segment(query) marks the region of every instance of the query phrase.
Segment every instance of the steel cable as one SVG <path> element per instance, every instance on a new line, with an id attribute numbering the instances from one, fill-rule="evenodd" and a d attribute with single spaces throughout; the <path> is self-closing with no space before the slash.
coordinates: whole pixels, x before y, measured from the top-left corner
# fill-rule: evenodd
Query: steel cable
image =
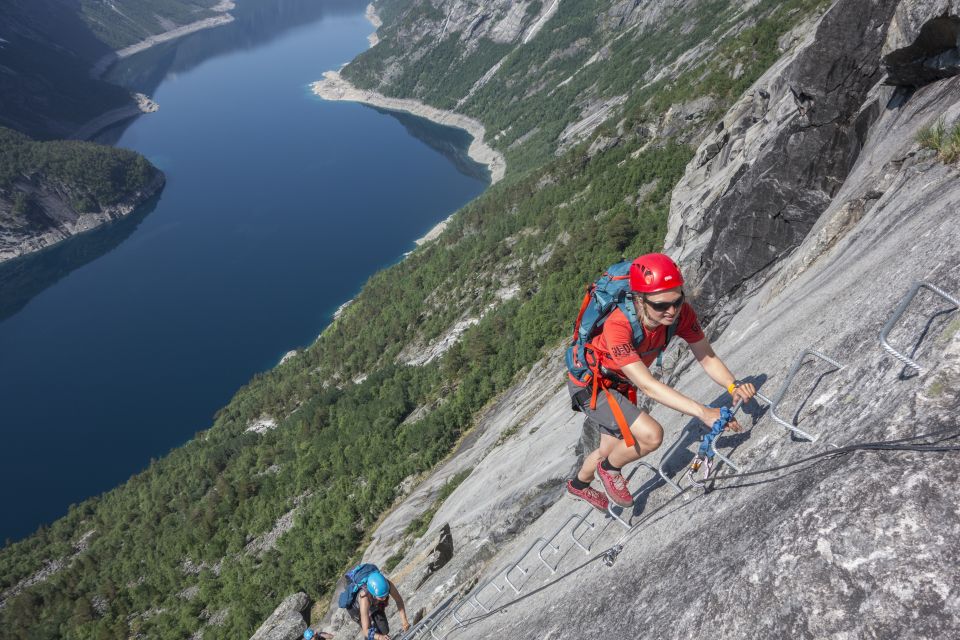
<path id="1" fill-rule="evenodd" d="M 808 463 L 835 457 L 839 457 L 859 451 L 883 451 L 931 453 L 960 451 L 960 445 L 941 446 L 940 443 L 960 438 L 960 430 L 952 429 L 945 429 L 940 431 L 891 440 L 852 444 L 811 455 L 794 461 L 760 469 L 733 474 L 720 475 L 709 478 L 706 482 L 718 482 L 770 474 Z M 641 526 L 682 496 L 694 489 L 697 485 L 689 485 L 650 512 L 646 514 L 611 546 L 580 564 L 563 573 L 554 579 L 514 599 L 487 612 L 465 619 L 457 628 L 462 628 L 480 622 L 545 590 L 601 559 L 608 558 L 611 565 L 626 543 L 630 541 L 639 531 Z M 943 436 L 931 442 L 915 443 L 920 439 Z"/>

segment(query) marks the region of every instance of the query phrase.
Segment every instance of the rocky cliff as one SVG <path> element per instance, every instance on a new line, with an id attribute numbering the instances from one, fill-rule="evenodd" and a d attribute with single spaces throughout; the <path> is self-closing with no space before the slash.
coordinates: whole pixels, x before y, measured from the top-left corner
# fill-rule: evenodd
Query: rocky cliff
<path id="1" fill-rule="evenodd" d="M 927 281 L 956 296 L 960 290 L 957 168 L 917 141 L 939 118 L 950 124 L 960 119 L 960 78 L 955 78 L 960 8 L 949 2 L 837 0 L 823 16 L 795 34 L 795 45 L 736 102 L 703 141 L 672 197 L 667 248 L 681 258 L 698 305 L 711 315 L 716 350 L 740 377 L 754 381 L 767 397 L 775 397 L 797 356 L 812 348 L 843 365 L 841 370 L 809 354 L 778 404 L 777 415 L 818 437 L 814 443 L 791 435 L 761 401 L 746 408 L 746 433 L 722 437 L 718 447 L 743 471 L 787 463 L 843 445 L 957 430 L 960 381 L 960 326 L 956 306 L 924 288 L 889 335 L 890 344 L 922 364 L 919 373 L 879 348 L 880 331 L 915 281 Z M 960 632 L 954 539 L 960 532 L 956 453 L 857 453 L 689 493 L 685 501 L 647 469 L 638 468 L 631 482 L 638 505 L 622 515 L 632 529 L 563 496 L 562 484 L 595 438 L 569 409 L 558 352 L 545 359 L 493 405 L 454 456 L 414 490 L 381 522 L 363 559 L 383 564 L 398 552 L 404 557 L 392 572 L 412 611 L 428 611 L 457 594 L 433 628 L 437 636 L 455 638 L 747 637 L 864 638 L 952 636 Z M 667 431 L 664 446 L 648 460 L 680 482 L 698 429 L 685 418 L 661 407 L 653 411 Z M 726 398 L 680 348 L 669 358 L 671 383 L 693 398 L 723 402 Z M 426 508 L 447 480 L 462 470 L 471 473 L 435 513 L 427 533 L 413 543 L 403 535 L 409 522 Z M 450 525 L 454 552 L 446 565 L 428 571 L 426 560 L 439 528 Z M 564 574 L 616 543 L 623 547 L 610 567 L 596 561 L 568 577 Z M 679 454 L 661 459 L 679 440 Z M 587 554 L 571 540 L 574 527 Z M 346 625 L 336 614 L 328 624 Z"/>
<path id="2" fill-rule="evenodd" d="M 35 176 L 31 178 L 18 181 L 12 187 L 12 199 L 0 190 L 0 262 L 25 255 L 34 252 L 128 215 L 159 191 L 164 183 L 163 173 L 155 172 L 150 180 L 141 188 L 124 194 L 114 203 L 107 205 L 94 204 L 89 208 L 75 205 L 78 197 L 83 198 L 88 196 L 87 190 L 81 185 L 46 180 Z"/>
<path id="3" fill-rule="evenodd" d="M 164 175 L 140 156 L 130 151 L 116 150 L 90 143 L 78 142 L 37 142 L 6 129 L 0 129 L 3 147 L 0 151 L 0 262 L 36 251 L 129 214 L 161 189 L 164 183 Z"/>
<path id="4" fill-rule="evenodd" d="M 722 103 L 739 93 L 767 68 L 784 45 L 776 38 L 826 5 L 817 0 L 790 3 L 688 0 L 684 2 L 612 2 L 604 0 L 576 3 L 558 1 L 473 3 L 460 0 L 399 2 L 387 1 L 377 4 L 384 17 L 377 44 L 343 69 L 343 77 L 362 88 L 392 97 L 418 100 L 481 120 L 490 134 L 486 141 L 505 154 L 508 162 L 525 169 L 590 139 L 603 126 L 604 137 L 637 136 L 668 138 L 678 135 L 686 141 L 699 139 Z"/>

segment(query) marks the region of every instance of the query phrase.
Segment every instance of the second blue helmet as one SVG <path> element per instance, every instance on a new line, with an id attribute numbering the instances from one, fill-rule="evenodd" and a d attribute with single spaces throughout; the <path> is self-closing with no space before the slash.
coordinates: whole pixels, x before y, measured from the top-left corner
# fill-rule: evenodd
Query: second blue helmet
<path id="1" fill-rule="evenodd" d="M 386 578 L 378 571 L 377 571 L 370 574 L 366 580 L 366 588 L 369 593 L 376 598 L 385 598 L 389 593 L 389 584 Z"/>

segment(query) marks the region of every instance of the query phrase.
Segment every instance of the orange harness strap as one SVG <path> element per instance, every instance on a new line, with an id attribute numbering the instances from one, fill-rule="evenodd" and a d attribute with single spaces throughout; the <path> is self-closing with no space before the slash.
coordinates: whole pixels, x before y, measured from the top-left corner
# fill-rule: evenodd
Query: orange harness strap
<path id="1" fill-rule="evenodd" d="M 635 440 L 624 415 L 609 388 L 613 383 L 600 373 L 600 361 L 593 353 L 593 349 L 584 352 L 585 363 L 590 370 L 589 378 L 583 381 L 577 380 L 572 374 L 568 373 L 569 378 L 577 385 L 585 387 L 589 384 L 592 388 L 590 410 L 596 410 L 598 392 L 601 387 L 607 397 L 608 403 L 619 428 L 625 444 L 629 447 L 635 447 Z M 628 399 L 636 405 L 636 390 L 631 386 L 628 391 Z"/>
<path id="2" fill-rule="evenodd" d="M 607 395 L 608 402 L 623 436 L 624 442 L 628 447 L 635 447 L 635 441 L 624 416 L 613 395 L 605 386 L 604 391 Z"/>

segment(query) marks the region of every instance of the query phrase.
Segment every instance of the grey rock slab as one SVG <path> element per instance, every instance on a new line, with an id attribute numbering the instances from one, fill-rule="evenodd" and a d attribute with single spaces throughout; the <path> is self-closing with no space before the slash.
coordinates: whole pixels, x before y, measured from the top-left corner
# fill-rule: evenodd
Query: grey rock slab
<path id="1" fill-rule="evenodd" d="M 299 592 L 289 596 L 282 601 L 271 615 L 252 636 L 250 640 L 300 640 L 308 626 L 307 621 L 304 616 L 311 606 L 311 601 L 305 592 Z"/>
<path id="2" fill-rule="evenodd" d="M 673 504 L 626 541 L 619 525 L 607 525 L 597 549 L 622 541 L 624 548 L 612 568 L 597 562 L 521 602 L 452 634 L 450 638 L 635 637 L 682 638 L 708 634 L 716 637 L 883 638 L 950 637 L 960 632 L 955 571 L 960 555 L 950 540 L 960 531 L 957 454 L 861 453 L 827 461 L 763 483 L 747 481 Z M 956 169 L 928 158 L 902 164 L 880 200 L 833 246 L 776 294 L 770 282 L 734 316 L 714 348 L 740 377 L 752 376 L 767 394 L 777 389 L 794 357 L 805 348 L 816 347 L 847 365 L 839 372 L 810 362 L 796 379 L 784 401 L 785 415 L 837 445 L 957 429 L 960 346 L 956 312 L 931 296 L 919 297 L 892 339 L 906 348 L 916 344 L 916 357 L 932 370 L 921 376 L 911 375 L 878 347 L 878 332 L 914 279 L 930 279 L 950 291 L 960 292 L 960 233 L 955 222 L 960 190 Z M 747 470 L 770 466 L 829 449 L 825 444 L 796 442 L 756 404 L 743 419 L 750 431 L 720 439 L 720 448 Z M 910 147 L 915 119 L 903 111 L 883 115 L 845 189 L 854 192 L 869 189 L 876 172 L 867 160 L 875 156 L 879 168 L 899 144 Z M 557 528 L 575 509 L 558 503 L 490 563 L 484 581 L 512 562 L 528 542 Z M 695 366 L 679 376 L 678 389 L 702 401 L 726 396 Z M 955 109 L 958 95 L 951 81 L 930 87 L 910 109 Z M 652 414 L 664 424 L 668 443 L 677 436 L 688 420 L 659 407 Z M 644 514 L 671 499 L 674 490 L 661 486 L 648 493 Z M 560 567 L 560 575 L 587 557 L 571 546 Z M 544 567 L 529 578 L 533 589 L 556 578 Z M 640 474 L 630 485 L 637 490 L 646 477 Z"/>
<path id="3" fill-rule="evenodd" d="M 699 166 L 691 165 L 673 193 L 665 249 L 680 259 L 692 293 L 700 300 L 702 312 L 712 317 L 727 296 L 799 244 L 827 206 L 855 162 L 875 110 L 862 110 L 864 98 L 882 77 L 879 55 L 896 2 L 869 2 L 865 0 L 839 0 L 826 12 L 808 38 L 792 53 L 773 66 L 724 119 L 724 128 L 705 140 L 698 154 Z"/>

